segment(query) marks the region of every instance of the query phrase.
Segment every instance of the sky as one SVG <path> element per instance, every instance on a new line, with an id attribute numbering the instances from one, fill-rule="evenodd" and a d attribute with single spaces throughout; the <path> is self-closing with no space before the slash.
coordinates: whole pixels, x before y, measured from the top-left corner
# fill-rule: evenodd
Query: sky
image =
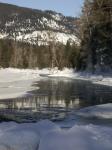
<path id="1" fill-rule="evenodd" d="M 81 8 L 83 4 L 83 1 L 85 0 L 0 0 L 0 2 L 14 4 L 21 6 L 26 7 L 37 9 L 46 10 L 52 10 L 62 13 L 67 16 L 79 16 L 81 12 Z"/>

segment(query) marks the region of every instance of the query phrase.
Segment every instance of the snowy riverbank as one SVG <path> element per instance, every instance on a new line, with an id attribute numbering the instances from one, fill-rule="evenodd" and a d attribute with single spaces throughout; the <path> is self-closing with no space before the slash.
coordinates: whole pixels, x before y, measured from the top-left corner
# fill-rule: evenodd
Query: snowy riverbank
<path id="1" fill-rule="evenodd" d="M 50 121 L 46 120 L 44 120 L 37 123 L 25 124 L 17 124 L 13 122 L 7 123 L 1 123 L 0 126 L 0 150 L 50 150 L 76 150 L 100 150 L 98 149 L 105 150 L 111 150 L 112 148 L 112 128 L 108 127 L 89 125 L 74 125 L 71 129 L 65 130 L 62 129 L 58 126 Z"/>
<path id="2" fill-rule="evenodd" d="M 4 99 L 11 98 L 19 97 L 26 94 L 27 92 L 35 89 L 37 87 L 32 86 L 34 82 L 39 80 L 40 78 L 40 77 L 36 70 L 23 70 L 7 68 L 8 69 L 0 69 L 0 99 Z"/>
<path id="3" fill-rule="evenodd" d="M 0 69 L 0 99 L 14 98 L 17 97 L 27 94 L 28 91 L 34 90 L 38 87 L 33 86 L 34 82 L 46 77 L 63 77 L 75 79 L 88 80 L 96 84 L 101 84 L 105 85 L 112 86 L 112 78 L 110 77 L 104 77 L 100 75 L 95 75 L 84 73 L 77 73 L 72 69 L 65 68 L 64 70 L 60 71 L 56 69 L 51 70 L 47 69 L 43 69 L 41 70 L 37 69 L 33 70 L 29 69 L 18 69 L 8 68 L 6 69 Z"/>

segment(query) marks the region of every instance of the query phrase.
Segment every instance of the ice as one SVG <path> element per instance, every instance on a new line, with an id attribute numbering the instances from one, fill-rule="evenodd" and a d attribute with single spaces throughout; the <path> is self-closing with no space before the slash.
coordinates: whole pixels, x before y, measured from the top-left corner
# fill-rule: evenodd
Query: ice
<path id="1" fill-rule="evenodd" d="M 87 118 L 93 117 L 103 119 L 112 119 L 112 103 L 108 103 L 110 104 L 105 104 L 101 105 L 93 106 L 81 109 L 77 114 L 84 117 L 89 117 Z"/>

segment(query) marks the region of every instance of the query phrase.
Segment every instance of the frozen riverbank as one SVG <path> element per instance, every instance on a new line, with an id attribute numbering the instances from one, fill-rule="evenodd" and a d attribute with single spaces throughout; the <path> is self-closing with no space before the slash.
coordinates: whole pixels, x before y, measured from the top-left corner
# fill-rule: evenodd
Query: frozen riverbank
<path id="1" fill-rule="evenodd" d="M 60 127 L 53 123 L 47 120 L 46 120 L 33 124 L 17 124 L 12 122 L 8 123 L 1 123 L 0 126 L 0 150 L 50 150 L 74 150 L 75 148 L 78 150 L 96 150 L 100 149 L 105 150 L 111 150 L 112 148 L 112 128 L 90 125 L 74 125 L 71 129 L 65 130 L 61 129 Z"/>
<path id="2" fill-rule="evenodd" d="M 31 91 L 35 89 L 35 87 L 33 85 L 34 82 L 39 80 L 40 78 L 38 74 L 37 75 L 37 71 L 33 70 L 23 70 L 7 68 L 8 69 L 0 69 L 0 99 L 6 99 L 19 97 L 24 95 L 29 91 Z"/>
<path id="3" fill-rule="evenodd" d="M 51 69 L 53 70 L 47 69 L 41 69 L 43 70 L 35 69 L 34 70 L 28 69 L 18 69 L 8 68 L 6 69 L 0 69 L 0 99 L 14 98 L 19 97 L 25 95 L 29 91 L 36 90 L 34 89 L 38 87 L 33 86 L 34 82 L 46 77 L 63 77 L 82 80 L 87 80 L 92 82 L 96 84 L 101 84 L 103 85 L 112 86 L 112 78 L 110 77 L 104 77 L 101 75 L 94 75 L 86 73 L 82 73 L 80 72 L 78 73 L 71 69 L 66 68 L 61 71 L 56 69 Z"/>

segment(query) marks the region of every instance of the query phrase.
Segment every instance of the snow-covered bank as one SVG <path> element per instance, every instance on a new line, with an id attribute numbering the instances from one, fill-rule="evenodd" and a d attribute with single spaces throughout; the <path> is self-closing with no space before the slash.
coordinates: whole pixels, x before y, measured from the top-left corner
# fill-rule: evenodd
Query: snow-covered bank
<path id="1" fill-rule="evenodd" d="M 95 84 L 99 84 L 108 86 L 112 86 L 112 77 L 103 77 L 101 81 L 94 82 Z"/>
<path id="2" fill-rule="evenodd" d="M 0 99 L 15 98 L 24 95 L 29 91 L 37 89 L 35 88 L 37 87 L 32 86 L 34 82 L 39 80 L 44 77 L 63 77 L 75 79 L 87 80 L 91 81 L 96 84 L 101 84 L 105 85 L 112 86 L 112 78 L 110 77 L 104 77 L 101 75 L 94 75 L 86 73 L 79 72 L 79 73 L 74 71 L 73 69 L 64 68 L 62 71 L 56 69 L 51 69 L 51 70 L 47 68 L 45 69 L 39 70 L 38 68 L 36 69 L 20 69 L 9 68 L 5 69 L 0 69 Z"/>
<path id="3" fill-rule="evenodd" d="M 65 69 L 62 71 L 61 71 L 54 69 L 51 70 L 47 68 L 48 69 L 44 69 L 40 70 L 38 68 L 36 69 L 17 69 L 11 68 L 8 68 L 4 69 L 0 69 L 0 99 L 6 99 L 19 97 L 24 95 L 27 94 L 28 91 L 31 91 L 37 89 L 37 87 L 33 86 L 34 82 L 38 81 L 43 77 L 40 75 L 43 75 L 45 79 L 45 76 L 56 75 L 62 76 L 62 75 L 66 77 L 73 77 L 74 75 L 72 71 L 74 70 Z"/>
<path id="4" fill-rule="evenodd" d="M 54 69 L 54 73 L 48 75 L 48 76 L 53 77 L 65 77 L 69 78 L 82 80 L 86 80 L 90 81 L 95 84 L 99 84 L 103 85 L 112 86 L 112 78 L 110 75 L 109 77 L 101 75 L 93 74 L 85 72 L 77 72 L 73 69 L 64 68 L 61 72 L 60 70 L 56 71 Z"/>
<path id="5" fill-rule="evenodd" d="M 38 74 L 37 75 L 37 71 L 33 70 L 23 70 L 7 68 L 8 69 L 0 69 L 0 99 L 14 98 L 24 95 L 29 91 L 36 89 L 37 87 L 32 86 L 34 82 L 39 80 L 40 78 Z"/>
<path id="6" fill-rule="evenodd" d="M 97 126 L 90 125 L 84 126 L 79 126 L 75 125 L 74 127 L 67 131 L 62 130 L 60 131 L 56 131 L 50 132 L 45 136 L 41 139 L 40 143 L 39 150 L 76 150 L 111 150 L 112 148 L 112 138 L 111 140 L 112 134 L 112 128 L 101 127 Z"/>
<path id="7" fill-rule="evenodd" d="M 84 117 L 92 118 L 93 117 L 103 119 L 103 118 L 106 119 L 112 119 L 112 103 L 108 104 L 106 104 L 94 106 L 89 107 L 81 109 L 77 114 Z"/>
<path id="8" fill-rule="evenodd" d="M 112 150 L 112 128 L 90 125 L 83 125 L 77 126 L 79 125 L 74 125 L 71 129 L 67 130 L 62 129 L 58 126 L 50 121 L 46 120 L 33 124 L 35 123 L 27 124 L 17 124 L 12 122 L 8 123 L 1 123 L 0 126 L 0 150 L 72 150 L 76 149 L 77 150 L 104 150 Z"/>
<path id="9" fill-rule="evenodd" d="M 47 120 L 37 123 L 25 124 L 18 124 L 13 122 L 7 123 L 1 123 L 0 126 L 0 150 L 38 150 L 39 144 L 41 137 L 45 135 L 49 132 L 57 130 L 57 131 L 61 129 L 56 125 L 53 123 Z"/>

